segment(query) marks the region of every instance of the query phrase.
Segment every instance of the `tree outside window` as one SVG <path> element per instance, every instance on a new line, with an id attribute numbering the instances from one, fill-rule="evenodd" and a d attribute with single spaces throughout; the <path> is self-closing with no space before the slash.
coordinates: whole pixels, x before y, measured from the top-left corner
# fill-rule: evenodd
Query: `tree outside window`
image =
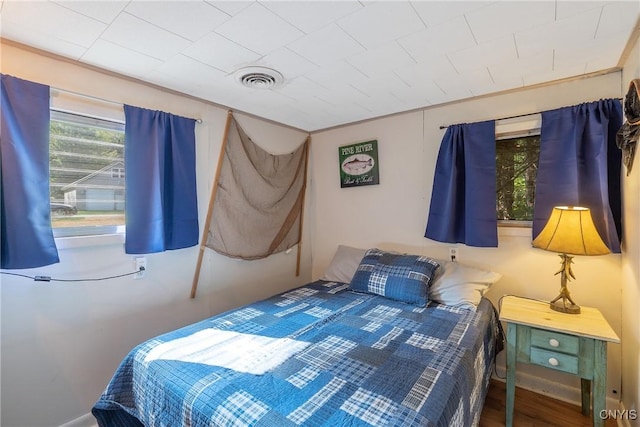
<path id="1" fill-rule="evenodd" d="M 498 220 L 533 221 L 533 213 L 535 190 L 535 183 L 538 166 L 538 161 L 540 149 L 540 135 L 532 135 L 498 140 L 496 143 L 497 201 L 496 211 Z"/>

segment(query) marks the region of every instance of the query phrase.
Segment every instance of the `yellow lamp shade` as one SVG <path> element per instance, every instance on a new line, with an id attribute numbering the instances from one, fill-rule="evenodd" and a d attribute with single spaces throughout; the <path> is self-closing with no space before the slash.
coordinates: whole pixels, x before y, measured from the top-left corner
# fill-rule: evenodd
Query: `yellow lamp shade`
<path id="1" fill-rule="evenodd" d="M 533 241 L 534 247 L 554 252 L 577 255 L 602 255 L 610 253 L 609 249 L 603 241 L 597 231 L 593 222 L 589 208 L 568 206 L 558 206 L 553 208 L 550 218 L 541 232 Z"/>

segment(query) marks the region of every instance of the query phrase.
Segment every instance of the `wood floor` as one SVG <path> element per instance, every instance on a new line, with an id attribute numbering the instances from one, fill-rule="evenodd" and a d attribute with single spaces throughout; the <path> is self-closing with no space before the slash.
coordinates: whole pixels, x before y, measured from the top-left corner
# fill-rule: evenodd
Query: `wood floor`
<path id="1" fill-rule="evenodd" d="M 579 407 L 522 389 L 516 388 L 514 419 L 514 427 L 589 427 L 593 426 L 592 418 L 582 415 Z M 480 427 L 496 427 L 505 425 L 505 402 L 506 398 L 505 383 L 498 381 L 492 380 L 486 399 L 480 422 Z M 605 427 L 617 427 L 616 421 L 610 419 L 605 422 Z"/>

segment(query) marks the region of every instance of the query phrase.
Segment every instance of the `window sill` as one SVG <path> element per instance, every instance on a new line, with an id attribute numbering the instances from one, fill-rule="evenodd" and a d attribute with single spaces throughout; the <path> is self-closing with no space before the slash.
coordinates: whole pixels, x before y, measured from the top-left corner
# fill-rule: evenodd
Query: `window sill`
<path id="1" fill-rule="evenodd" d="M 501 224 L 499 221 L 498 226 L 498 237 L 526 237 L 531 238 L 532 234 L 532 229 L 530 224 Z"/>
<path id="2" fill-rule="evenodd" d="M 60 250 L 90 247 L 116 245 L 124 244 L 125 237 L 124 233 L 115 233 L 113 234 L 106 234 L 86 236 L 62 237 L 56 237 L 55 239 L 56 247 Z"/>

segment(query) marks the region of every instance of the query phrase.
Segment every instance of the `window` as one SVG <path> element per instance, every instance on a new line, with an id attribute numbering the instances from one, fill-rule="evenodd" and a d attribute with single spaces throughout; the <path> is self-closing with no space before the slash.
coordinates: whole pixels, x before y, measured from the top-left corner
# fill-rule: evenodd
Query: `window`
<path id="1" fill-rule="evenodd" d="M 540 140 L 539 135 L 497 140 L 496 145 L 497 191 L 497 220 L 532 221 L 535 190 L 535 183 L 540 146 Z"/>
<path id="2" fill-rule="evenodd" d="M 125 189 L 124 150 L 124 123 L 91 117 L 52 109 L 50 125 L 50 193 L 52 209 L 52 225 L 56 236 L 104 234 L 116 232 L 118 226 L 123 226 L 125 219 L 124 193 Z"/>
<path id="3" fill-rule="evenodd" d="M 535 186 L 540 148 L 540 122 L 539 115 L 531 117 L 521 118 L 507 123 L 503 121 L 496 124 L 496 164 L 497 186 L 497 202 L 496 209 L 499 225 L 509 225 L 530 226 L 533 216 Z"/>
<path id="4" fill-rule="evenodd" d="M 112 178 L 124 178 L 124 168 L 115 167 L 113 168 L 112 169 Z"/>

